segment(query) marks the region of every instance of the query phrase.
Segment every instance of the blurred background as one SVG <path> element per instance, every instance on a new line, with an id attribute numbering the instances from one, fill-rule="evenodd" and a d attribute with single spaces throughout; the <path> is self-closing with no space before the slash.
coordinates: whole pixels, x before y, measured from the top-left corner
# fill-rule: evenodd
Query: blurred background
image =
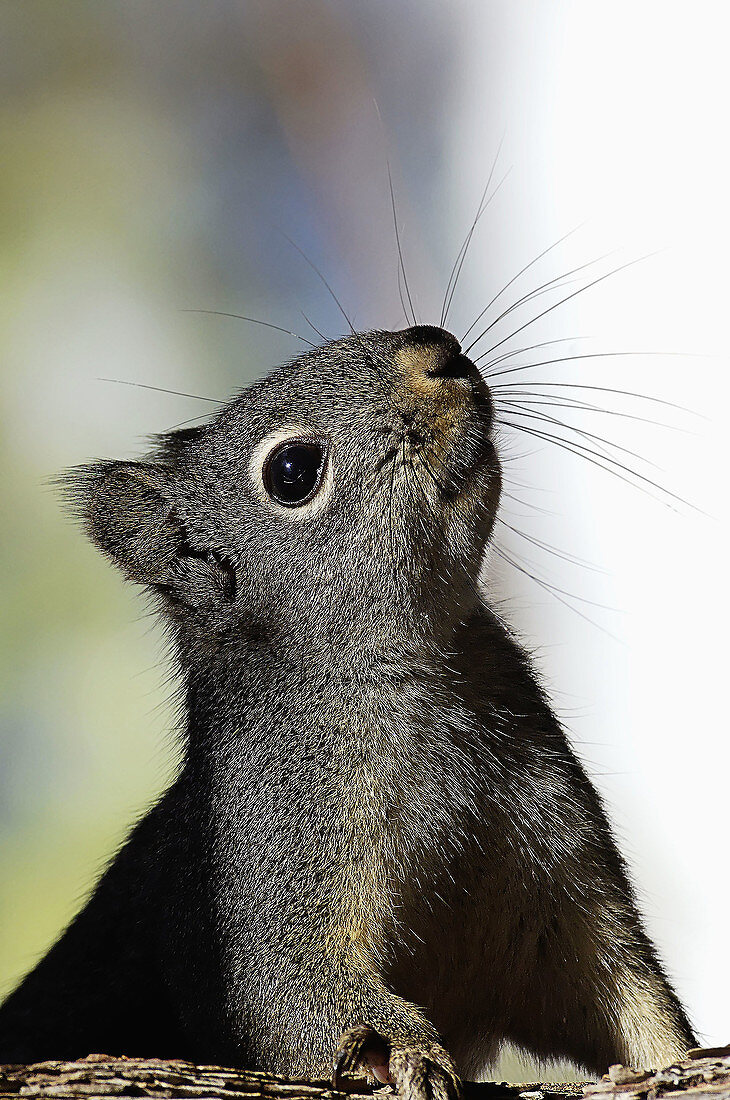
<path id="1" fill-rule="evenodd" d="M 311 264 L 321 269 L 357 327 L 403 327 L 387 163 L 392 173 L 406 273 L 418 318 L 437 324 L 450 273 L 496 159 L 490 204 L 473 235 L 447 321 L 459 337 L 502 290 L 469 339 L 496 322 L 472 351 L 499 374 L 504 424 L 500 434 L 507 493 L 485 582 L 533 652 L 585 765 L 605 797 L 660 952 L 705 1042 L 730 1039 L 728 954 L 726 641 L 728 616 L 726 407 L 730 393 L 726 347 L 728 216 L 726 13 L 720 3 L 600 4 L 410 0 L 282 0 L 151 3 L 139 0 L 26 0 L 0 5 L 0 251 L 1 659 L 0 742 L 0 998 L 34 962 L 73 914 L 132 821 L 166 785 L 174 767 L 172 707 L 160 631 L 143 604 L 65 518 L 49 481 L 63 468 L 95 456 L 137 456 L 149 434 L 209 413 L 213 405 L 132 383 L 220 400 L 303 346 L 296 338 L 243 320 L 186 311 L 213 310 L 250 316 L 316 340 L 343 332 L 344 318 Z M 510 1056 L 496 1074 L 520 1080 L 535 1072 Z M 608 388 L 649 396 L 668 405 L 608 392 Z M 604 281 L 603 273 L 645 256 Z"/>

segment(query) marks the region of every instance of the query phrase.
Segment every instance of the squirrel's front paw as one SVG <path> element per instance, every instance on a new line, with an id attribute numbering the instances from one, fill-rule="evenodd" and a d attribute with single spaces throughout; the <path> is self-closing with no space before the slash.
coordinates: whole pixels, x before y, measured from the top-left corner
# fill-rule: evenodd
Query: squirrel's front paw
<path id="1" fill-rule="evenodd" d="M 461 1093 L 460 1083 L 451 1058 L 446 1050 L 435 1042 L 422 1042 L 404 1043 L 386 1038 L 370 1026 L 364 1025 L 349 1030 L 342 1036 L 334 1061 L 333 1087 L 337 1089 L 341 1075 L 366 1069 L 380 1082 L 395 1084 L 403 1100 L 459 1100 Z"/>

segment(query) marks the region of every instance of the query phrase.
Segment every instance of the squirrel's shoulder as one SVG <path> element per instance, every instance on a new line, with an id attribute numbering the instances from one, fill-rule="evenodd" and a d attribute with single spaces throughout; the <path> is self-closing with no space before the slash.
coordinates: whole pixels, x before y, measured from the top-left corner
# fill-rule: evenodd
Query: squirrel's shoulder
<path id="1" fill-rule="evenodd" d="M 476 606 L 457 633 L 457 648 L 464 674 L 476 686 L 510 708 L 552 713 L 534 657 L 514 631 L 490 605 L 484 601 Z"/>

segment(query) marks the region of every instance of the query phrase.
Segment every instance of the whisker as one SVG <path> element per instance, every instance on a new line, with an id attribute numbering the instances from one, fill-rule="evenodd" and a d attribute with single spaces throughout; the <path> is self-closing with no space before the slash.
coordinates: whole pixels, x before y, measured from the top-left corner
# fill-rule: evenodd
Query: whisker
<path id="1" fill-rule="evenodd" d="M 178 429 L 197 422 L 198 421 L 206 418 L 209 414 L 200 414 L 196 416 L 174 424 L 167 429 L 166 430 L 166 435 Z"/>
<path id="2" fill-rule="evenodd" d="M 349 328 L 352 335 L 356 334 L 352 322 L 334 291 L 322 272 L 296 242 L 285 233 L 280 230 L 283 236 L 288 242 L 302 257 L 317 275 L 320 279 L 329 293 L 345 320 Z"/>
<path id="3" fill-rule="evenodd" d="M 323 342 L 327 343 L 328 341 L 324 334 L 316 327 L 312 321 L 304 311 L 300 309 L 300 312 L 305 321 L 309 326 L 320 338 Z"/>
<path id="4" fill-rule="evenodd" d="M 705 419 L 703 415 L 696 411 L 675 403 L 646 394 L 609 387 L 591 384 L 577 383 L 566 383 L 547 381 L 529 381 L 530 388 L 560 388 L 584 390 L 624 396 L 649 402 L 667 407 Z M 502 390 L 513 387 L 520 387 L 525 385 L 524 380 L 514 383 L 501 383 L 495 387 L 490 386 L 490 391 Z M 583 356 L 576 356 L 561 360 L 548 360 L 533 365 L 537 366 L 555 362 L 569 361 L 576 358 L 587 358 Z M 600 354 L 634 354 L 632 353 L 597 353 Z"/>
<path id="5" fill-rule="evenodd" d="M 458 268 L 448 301 L 446 308 L 446 313 L 440 327 L 445 327 L 449 311 L 450 311 L 457 286 L 471 241 L 473 230 L 465 244 L 463 252 L 459 261 Z M 511 166 L 501 178 L 494 191 L 485 204 L 483 208 L 480 212 L 477 220 L 480 220 L 486 210 L 495 198 L 512 171 Z M 476 230 L 476 222 L 474 228 Z"/>
<path id="6" fill-rule="evenodd" d="M 555 556 L 573 564 L 579 565 L 594 572 L 606 575 L 606 571 L 587 561 L 560 549 L 534 536 L 529 535 L 510 524 L 498 514 L 495 519 L 515 534 L 539 548 Z M 430 458 L 440 465 L 448 475 L 443 459 L 439 455 L 432 453 Z M 445 487 L 437 482 L 437 487 L 443 492 Z M 445 437 L 443 431 L 435 434 Z M 427 469 L 429 463 L 424 460 Z"/>
<path id="7" fill-rule="evenodd" d="M 510 492 L 503 487 L 500 495 L 501 499 L 507 499 L 533 512 L 546 516 L 554 516 L 555 512 L 539 506 L 533 502 L 524 500 L 515 494 Z M 529 490 L 535 488 L 531 485 L 522 484 L 522 487 Z M 505 460 L 502 456 L 503 476 L 503 480 L 505 476 L 504 467 Z M 509 484 L 520 484 L 511 478 Z"/>
<path id="8" fill-rule="evenodd" d="M 398 254 L 397 279 L 399 296 L 406 324 L 416 325 L 416 319 L 406 277 L 397 218 L 395 195 L 389 158 L 386 151 L 385 158 L 396 243 Z M 384 144 L 387 150 L 387 137 L 383 119 L 377 99 L 373 98 L 373 102 L 380 126 Z M 403 284 L 404 282 L 411 310 L 411 317 L 409 317 L 403 292 Z"/>
<path id="9" fill-rule="evenodd" d="M 493 544 L 492 548 L 497 555 L 518 571 L 541 587 L 567 608 L 590 624 L 620 644 L 625 645 L 621 638 L 614 634 L 592 618 L 573 605 L 569 600 L 577 598 L 568 593 L 568 598 L 560 594 L 561 590 L 540 578 L 521 565 L 499 546 Z"/>
<path id="10" fill-rule="evenodd" d="M 574 600 L 586 605 L 594 607 L 598 609 L 618 614 L 623 613 L 620 609 L 591 600 L 587 598 L 568 591 L 538 575 L 539 574 L 529 572 L 527 575 L 553 592 L 558 593 L 570 600 Z M 513 565 L 518 561 L 513 552 L 509 553 L 514 559 Z M 525 571 L 528 569 L 523 563 Z M 498 549 L 505 549 L 502 546 Z"/>
<path id="11" fill-rule="evenodd" d="M 595 565 L 568 552 L 564 551 L 513 526 L 497 514 L 496 521 L 524 540 L 541 549 L 571 564 L 577 565 L 599 574 L 608 575 L 607 571 Z"/>
<path id="12" fill-rule="evenodd" d="M 605 358 L 644 357 L 675 357 L 688 358 L 684 353 L 671 353 L 639 351 L 618 351 L 616 352 L 601 352 L 587 353 L 556 358 L 518 365 L 497 371 L 492 371 L 488 368 L 503 361 L 509 353 L 503 355 L 479 368 L 484 377 L 489 378 L 498 377 L 531 369 L 535 367 L 582 360 Z M 613 391 L 609 388 L 603 387 L 594 387 L 605 392 L 624 392 L 627 396 L 646 398 L 643 394 L 617 390 Z M 659 402 L 686 412 L 693 411 L 679 405 L 674 405 L 670 402 Z M 540 382 L 541 385 L 561 385 L 561 383 Z M 657 401 L 661 399 L 648 397 L 648 399 Z"/>
<path id="13" fill-rule="evenodd" d="M 656 464 L 642 455 L 620 444 L 616 443 L 590 431 L 564 421 L 545 412 L 537 413 L 526 410 L 517 402 L 503 401 L 503 404 L 510 406 L 510 415 L 517 414 L 526 418 L 546 422 L 574 433 L 594 442 L 600 451 L 607 454 L 607 448 L 612 448 L 657 469 L 659 468 Z"/>
<path id="14" fill-rule="evenodd" d="M 516 390 L 504 397 L 497 386 L 491 391 L 498 404 L 504 404 L 512 402 L 518 407 L 545 408 L 563 408 L 578 411 L 587 411 L 649 425 L 685 434 L 693 434 L 689 430 L 673 424 L 651 418 L 643 417 L 620 410 L 605 407 L 577 399 L 564 398 L 547 394 L 534 394 L 528 390 Z"/>
<path id="15" fill-rule="evenodd" d="M 573 454 L 586 460 L 656 500 L 662 501 L 647 490 L 644 486 L 651 486 L 674 501 L 697 512 L 701 512 L 696 506 L 652 480 L 607 455 L 600 454 L 575 441 L 567 441 L 552 433 L 512 421 L 502 420 L 503 424 L 547 442 L 551 442 Z M 644 484 L 638 484 L 630 478 L 635 478 Z M 668 504 L 667 500 L 661 502 Z"/>
<path id="16" fill-rule="evenodd" d="M 545 347 L 557 344 L 566 343 L 571 343 L 585 337 L 570 337 L 549 340 L 532 345 L 526 346 L 522 348 L 506 350 L 486 364 L 477 367 L 482 377 L 489 378 L 498 376 L 501 372 L 493 371 L 489 369 L 519 355 L 534 350 L 539 350 Z M 504 373 L 510 373 L 506 369 Z"/>
<path id="17" fill-rule="evenodd" d="M 518 328 L 488 349 L 479 356 L 474 361 L 481 359 L 490 354 L 505 343 L 562 305 L 611 277 L 651 257 L 655 252 L 634 259 L 604 273 L 548 307 L 540 313 L 526 322 Z"/>
<path id="18" fill-rule="evenodd" d="M 468 354 L 479 342 L 489 332 L 502 320 L 521 306 L 545 293 L 563 288 L 576 280 L 569 278 L 573 275 L 607 259 L 611 253 L 607 253 L 550 279 L 536 288 L 524 294 L 501 313 L 472 341 L 466 349 L 464 354 Z M 474 361 L 478 361 L 479 356 Z"/>
<path id="19" fill-rule="evenodd" d="M 610 612 L 619 613 L 619 609 L 610 607 L 569 592 L 539 576 L 502 548 L 491 541 L 491 548 L 510 565 L 537 584 L 568 609 L 619 643 L 624 644 L 622 640 L 575 606 L 571 601 L 575 601 Z M 443 492 L 443 487 L 434 474 L 421 451 L 421 458 L 424 470 L 430 475 L 437 487 Z M 432 513 L 433 508 L 424 491 L 424 499 Z M 509 523 L 497 516 L 497 520 L 510 529 Z M 474 586 L 469 584 L 478 598 L 482 598 Z M 518 536 L 523 534 L 516 529 L 511 528 Z M 588 563 L 580 563 L 592 568 Z M 543 548 L 548 548 L 547 544 L 543 544 Z M 539 546 L 539 539 L 534 541 Z M 560 557 L 560 552 L 556 551 Z"/>
<path id="20" fill-rule="evenodd" d="M 390 195 L 394 228 L 399 261 L 399 270 L 402 274 L 404 286 L 411 314 L 412 322 L 415 327 L 417 323 L 415 312 L 406 274 L 400 238 L 397 215 L 395 196 L 389 159 L 386 156 L 386 163 Z M 405 304 L 403 303 L 406 320 L 410 320 L 405 310 Z"/>
<path id="21" fill-rule="evenodd" d="M 499 158 L 504 139 L 504 133 L 498 145 L 486 184 L 481 196 L 476 215 L 458 253 L 451 270 L 444 297 L 440 318 L 440 328 L 445 326 L 453 295 L 464 261 L 477 225 L 483 213 L 496 194 L 509 173 L 505 175 L 488 202 L 485 202 Z"/>
<path id="22" fill-rule="evenodd" d="M 104 377 L 100 377 L 96 380 L 116 384 L 124 385 L 183 397 L 218 404 L 224 403 L 224 399 L 216 399 L 199 395 L 174 390 L 148 384 L 140 383 L 132 381 Z"/>
<path id="23" fill-rule="evenodd" d="M 404 317 L 407 325 L 411 325 L 411 320 L 408 315 L 404 294 L 403 285 L 403 281 L 400 264 L 397 268 L 397 287 L 400 301 Z"/>
<path id="24" fill-rule="evenodd" d="M 183 308 L 178 312 L 205 314 L 233 318 L 238 319 L 277 331 L 292 336 L 313 349 L 316 345 L 296 332 L 266 321 L 234 313 L 208 309 Z"/>
<path id="25" fill-rule="evenodd" d="M 463 335 L 461 342 L 463 344 L 467 337 L 474 328 L 491 307 L 522 275 L 537 263 L 546 255 L 557 247 L 582 227 L 580 225 L 575 227 L 558 240 L 545 249 L 536 257 L 522 268 L 492 299 L 487 305 L 479 314 Z"/>

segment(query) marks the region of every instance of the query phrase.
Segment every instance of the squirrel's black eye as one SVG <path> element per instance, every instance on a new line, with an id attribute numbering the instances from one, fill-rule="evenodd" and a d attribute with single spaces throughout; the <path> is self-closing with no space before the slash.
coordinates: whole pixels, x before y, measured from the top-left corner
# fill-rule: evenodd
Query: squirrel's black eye
<path id="1" fill-rule="evenodd" d="M 324 449 L 319 443 L 293 441 L 281 444 L 268 456 L 263 471 L 264 487 L 271 498 L 280 504 L 291 507 L 305 504 L 315 495 L 321 484 L 324 462 Z"/>

